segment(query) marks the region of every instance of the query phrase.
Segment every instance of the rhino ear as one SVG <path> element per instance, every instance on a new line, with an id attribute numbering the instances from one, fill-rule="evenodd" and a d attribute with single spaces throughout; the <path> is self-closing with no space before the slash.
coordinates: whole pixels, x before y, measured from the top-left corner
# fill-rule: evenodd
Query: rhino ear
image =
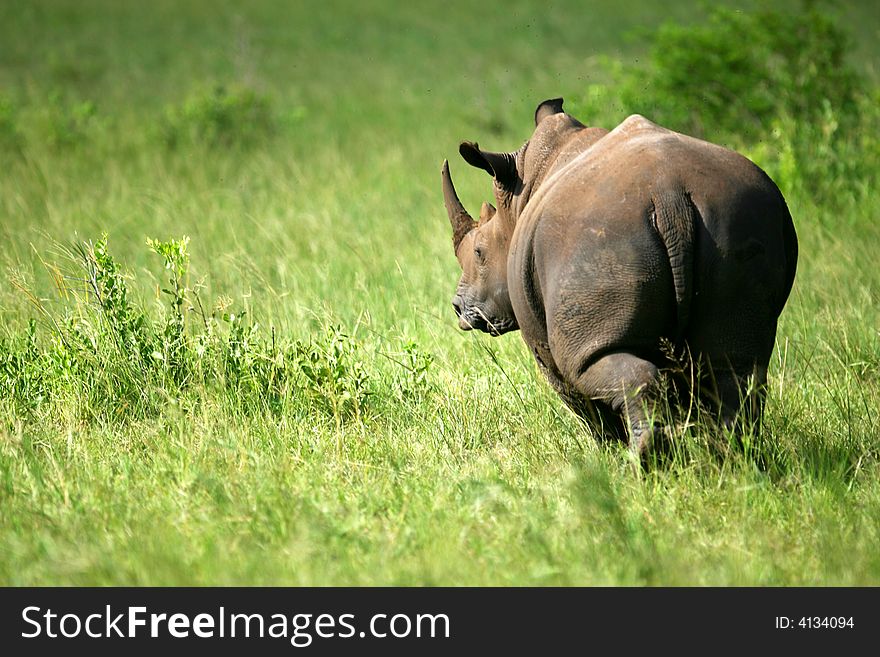
<path id="1" fill-rule="evenodd" d="M 483 202 L 481 208 L 479 218 L 479 223 L 483 224 L 490 220 L 494 216 L 496 212 L 496 208 L 491 204 L 487 202 Z"/>
<path id="2" fill-rule="evenodd" d="M 535 112 L 535 125 L 536 127 L 547 117 L 563 112 L 563 98 L 552 99 L 546 100 L 539 104 Z"/>
<path id="3" fill-rule="evenodd" d="M 481 150 L 477 143 L 465 141 L 459 145 L 459 151 L 464 160 L 473 166 L 485 170 L 501 184 L 506 186 L 512 183 L 516 178 L 517 173 L 515 156 L 510 153 L 498 153 Z"/>
<path id="4" fill-rule="evenodd" d="M 493 168 L 484 156 L 477 143 L 466 141 L 460 142 L 459 152 L 463 159 L 472 166 L 483 169 L 491 175 L 495 175 Z"/>

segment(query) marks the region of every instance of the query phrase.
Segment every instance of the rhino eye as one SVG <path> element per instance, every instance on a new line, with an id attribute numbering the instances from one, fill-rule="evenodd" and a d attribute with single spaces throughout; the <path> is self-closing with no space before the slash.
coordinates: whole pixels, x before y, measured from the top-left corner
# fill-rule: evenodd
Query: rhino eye
<path id="1" fill-rule="evenodd" d="M 474 252 L 477 259 L 481 261 L 483 260 L 484 252 L 482 248 L 478 246 L 474 248 Z"/>

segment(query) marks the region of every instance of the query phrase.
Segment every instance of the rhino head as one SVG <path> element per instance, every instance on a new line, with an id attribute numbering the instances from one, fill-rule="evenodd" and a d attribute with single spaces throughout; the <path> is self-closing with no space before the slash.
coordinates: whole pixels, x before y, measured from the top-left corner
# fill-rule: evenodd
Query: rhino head
<path id="1" fill-rule="evenodd" d="M 505 188 L 498 189 L 507 179 L 494 174 L 498 209 L 485 201 L 481 208 L 479 221 L 475 221 L 465 209 L 458 198 L 449 173 L 448 162 L 444 162 L 442 172 L 445 203 L 453 231 L 453 244 L 462 272 L 452 303 L 459 320 L 459 327 L 464 330 L 477 329 L 496 336 L 518 328 L 509 297 L 507 282 L 507 257 L 513 228 L 508 205 L 502 202 L 507 196 Z M 463 142 L 460 148 L 461 155 L 474 160 L 484 154 L 475 144 Z M 515 165 L 510 164 L 504 174 L 516 173 Z M 487 155 L 509 156 L 510 154 L 492 154 Z"/>
<path id="2" fill-rule="evenodd" d="M 516 221 L 535 185 L 537 172 L 543 170 L 543 162 L 536 162 L 536 157 L 545 160 L 552 149 L 553 136 L 560 132 L 553 126 L 541 126 L 545 118 L 562 113 L 562 98 L 541 102 L 535 113 L 536 134 L 516 152 L 493 152 L 481 150 L 476 143 L 465 141 L 460 144 L 459 151 L 464 160 L 473 166 L 484 170 L 492 176 L 496 207 L 487 202 L 483 203 L 478 221 L 474 220 L 459 200 L 450 176 L 448 162 L 443 162 L 442 183 L 446 208 L 453 231 L 453 244 L 462 272 L 452 303 L 462 330 L 477 329 L 496 336 L 519 328 L 509 297 L 507 275 L 507 261 Z M 584 127 L 567 115 L 562 115 L 578 126 Z"/>

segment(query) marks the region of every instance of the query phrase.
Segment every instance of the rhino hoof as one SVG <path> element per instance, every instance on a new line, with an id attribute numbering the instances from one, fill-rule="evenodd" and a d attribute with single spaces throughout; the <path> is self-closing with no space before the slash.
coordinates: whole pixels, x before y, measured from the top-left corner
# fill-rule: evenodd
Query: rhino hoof
<path id="1" fill-rule="evenodd" d="M 636 428 L 632 431 L 629 445 L 630 455 L 646 470 L 654 466 L 667 463 L 673 454 L 673 429 L 669 426 L 656 424 Z"/>
<path id="2" fill-rule="evenodd" d="M 643 464 L 653 450 L 654 434 L 653 427 L 647 427 L 637 432 L 633 432 L 630 444 L 630 448 L 634 456 L 638 457 Z"/>
<path id="3" fill-rule="evenodd" d="M 631 454 L 643 468 L 647 469 L 662 455 L 665 435 L 664 427 L 647 423 L 643 424 L 632 428 L 629 446 Z"/>

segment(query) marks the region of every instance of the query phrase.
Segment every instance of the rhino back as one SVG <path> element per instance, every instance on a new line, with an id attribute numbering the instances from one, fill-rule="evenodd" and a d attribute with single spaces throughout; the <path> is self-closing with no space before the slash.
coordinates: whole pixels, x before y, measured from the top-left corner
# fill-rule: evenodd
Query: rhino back
<path id="1" fill-rule="evenodd" d="M 790 248 L 786 248 L 786 233 L 792 222 L 777 187 L 753 163 L 732 151 L 666 130 L 635 115 L 547 177 L 532 196 L 519 219 L 508 264 L 511 299 L 526 342 L 546 342 L 562 373 L 574 372 L 605 351 L 624 349 L 639 353 L 656 352 L 661 338 L 685 338 L 702 350 L 750 353 L 767 351 L 767 332 L 756 327 L 775 324 L 793 277 Z M 671 198 L 690 202 L 693 218 L 669 222 L 671 234 L 664 237 L 655 224 Z M 675 257 L 670 263 L 670 241 L 688 267 L 684 277 L 675 275 Z M 739 325 L 731 326 L 730 315 L 742 315 Z M 685 221 L 692 221 L 691 231 L 681 229 Z M 682 318 L 682 301 L 689 307 Z"/>

